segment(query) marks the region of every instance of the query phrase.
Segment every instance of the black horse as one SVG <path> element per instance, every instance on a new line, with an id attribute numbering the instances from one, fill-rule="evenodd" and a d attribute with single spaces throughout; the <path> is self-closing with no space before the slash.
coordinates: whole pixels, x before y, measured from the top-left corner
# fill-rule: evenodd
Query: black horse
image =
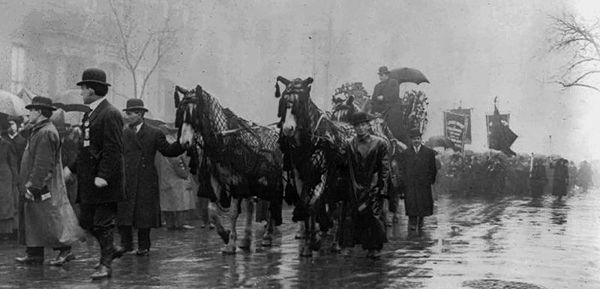
<path id="1" fill-rule="evenodd" d="M 193 156 L 190 164 L 191 170 L 197 174 L 200 185 L 200 194 L 210 198 L 209 215 L 217 227 L 217 231 L 225 243 L 223 253 L 235 254 L 237 241 L 236 222 L 244 202 L 247 212 L 245 235 L 239 247 L 246 249 L 250 247 L 252 230 L 253 203 L 251 198 L 257 197 L 269 201 L 270 215 L 263 238 L 262 246 L 271 246 L 273 226 L 281 222 L 281 204 L 283 195 L 281 170 L 282 164 L 282 156 L 277 146 L 278 132 L 274 129 L 253 124 L 239 117 L 219 104 L 217 100 L 199 86 L 189 91 L 178 86 L 175 88 L 176 126 L 179 130 L 178 137 L 180 143 L 188 148 L 188 153 Z M 225 230 L 220 221 L 219 212 L 228 212 L 231 222 L 231 230 Z M 184 98 L 180 99 L 179 93 L 183 94 Z"/>
<path id="2" fill-rule="evenodd" d="M 322 233 L 332 230 L 335 236 L 332 249 L 336 250 L 340 247 L 336 243 L 337 234 L 336 225 L 340 222 L 334 217 L 333 213 L 347 190 L 347 170 L 343 170 L 345 161 L 342 150 L 343 144 L 351 139 L 355 133 L 353 127 L 348 123 L 332 121 L 326 113 L 318 108 L 310 98 L 310 93 L 312 78 L 288 80 L 280 76 L 276 79 L 287 87 L 281 94 L 277 84 L 276 98 L 280 96 L 278 113 L 280 130 L 280 146 L 284 156 L 284 173 L 288 175 L 285 196 L 286 201 L 295 205 L 293 220 L 302 222 L 304 232 L 301 236 L 303 241 L 300 247 L 300 256 L 309 256 L 320 247 Z"/>

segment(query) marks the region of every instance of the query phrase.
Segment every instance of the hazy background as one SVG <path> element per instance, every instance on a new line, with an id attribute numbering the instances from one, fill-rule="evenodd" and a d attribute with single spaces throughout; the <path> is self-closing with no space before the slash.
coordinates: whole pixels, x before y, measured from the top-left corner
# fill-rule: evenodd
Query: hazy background
<path id="1" fill-rule="evenodd" d="M 370 95 L 378 79 L 376 73 L 379 66 L 386 65 L 391 69 L 405 66 L 420 69 L 429 79 L 432 84 L 401 84 L 401 93 L 408 89 L 422 89 L 429 97 L 429 124 L 424 137 L 443 134 L 443 111 L 457 107 L 472 108 L 472 144 L 466 148 L 481 152 L 487 149 L 485 115 L 493 113 L 493 99 L 497 96 L 500 113 L 511 113 L 510 126 L 519 136 L 512 149 L 520 153 L 560 154 L 572 160 L 600 159 L 600 133 L 597 127 L 599 122 L 600 93 L 583 89 L 564 90 L 552 81 L 566 64 L 568 55 L 550 51 L 551 15 L 573 13 L 589 21 L 600 15 L 600 1 L 586 0 L 546 0 L 448 1 L 434 0 L 422 1 L 406 0 L 372 1 L 274 0 L 252 1 L 214 0 L 165 2 L 160 0 L 147 0 L 149 10 L 177 8 L 181 11 L 179 21 L 185 24 L 176 57 L 170 57 L 151 88 L 151 92 L 144 99 L 153 112 L 154 117 L 169 121 L 174 119 L 172 94 L 173 84 L 189 87 L 199 84 L 238 114 L 250 120 L 265 124 L 276 121 L 276 100 L 273 95 L 275 78 L 279 75 L 289 78 L 313 76 L 314 80 L 312 97 L 321 108 L 329 109 L 331 93 L 344 82 L 362 82 Z M 7 42 L 16 37 L 28 41 L 28 58 L 33 48 L 38 49 L 36 63 L 45 61 L 44 47 L 36 47 L 35 39 L 46 37 L 45 43 L 51 43 L 52 36 L 44 36 L 44 32 L 31 36 L 31 31 L 16 29 L 26 17 L 29 23 L 51 11 L 80 9 L 79 15 L 92 15 L 80 21 L 62 21 L 59 13 L 52 18 L 59 31 L 62 26 L 81 30 L 78 23 L 85 23 L 82 39 L 91 44 L 76 49 L 62 48 L 59 39 L 48 55 L 63 54 L 58 61 L 49 60 L 47 73 L 26 83 L 30 89 L 44 93 L 45 83 L 59 83 L 51 91 L 72 90 L 84 67 L 97 64 L 108 69 L 116 106 L 123 106 L 129 96 L 127 80 L 131 77 L 113 64 L 105 64 L 100 60 L 90 63 L 85 56 L 86 51 L 94 50 L 97 59 L 101 59 L 103 50 L 93 48 L 94 31 L 85 27 L 94 23 L 104 25 L 103 18 L 94 12 L 106 6 L 104 1 L 44 0 L 29 0 L 22 3 L 1 1 L 4 24 L 0 27 L 0 39 Z M 77 46 L 76 32 L 50 31 Z M 10 46 L 0 60 L 10 65 Z M 56 78 L 51 67 L 61 67 L 63 76 Z M 68 53 L 81 55 L 74 64 Z M 0 75 L 7 80 L 10 73 L 7 67 Z M 27 67 L 35 75 L 35 63 Z M 28 13 L 37 7 L 37 15 Z"/>
<path id="2" fill-rule="evenodd" d="M 195 38 L 196 46 L 189 62 L 181 63 L 180 84 L 190 86 L 197 84 L 220 98 L 222 103 L 245 117 L 263 123 L 275 122 L 274 78 L 279 74 L 288 78 L 313 76 L 315 80 L 312 96 L 319 105 L 328 109 L 330 96 L 335 88 L 348 81 L 362 81 L 370 94 L 377 81 L 376 69 L 383 64 L 391 68 L 408 66 L 417 68 L 424 72 L 432 83 L 423 85 L 403 84 L 401 90 L 417 88 L 425 91 L 430 99 L 427 136 L 443 134 L 443 110 L 460 106 L 473 108 L 472 123 L 473 144 L 466 147 L 478 151 L 486 150 L 485 114 L 493 113 L 493 99 L 496 95 L 501 113 L 511 113 L 511 127 L 519 136 L 512 148 L 518 152 L 558 153 L 573 159 L 600 158 L 598 123 L 600 119 L 596 111 L 600 108 L 600 94 L 590 90 L 576 89 L 564 91 L 550 80 L 565 63 L 566 56 L 549 52 L 550 15 L 572 12 L 588 18 L 598 15 L 600 5 L 593 1 L 558 1 L 554 0 L 516 1 L 439 1 L 204 1 L 196 15 L 201 24 Z"/>

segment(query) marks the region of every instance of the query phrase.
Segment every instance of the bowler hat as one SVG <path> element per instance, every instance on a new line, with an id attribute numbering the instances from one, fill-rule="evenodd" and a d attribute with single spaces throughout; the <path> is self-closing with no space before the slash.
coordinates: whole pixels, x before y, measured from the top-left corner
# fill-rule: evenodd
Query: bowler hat
<path id="1" fill-rule="evenodd" d="M 417 137 L 421 137 L 422 135 L 421 131 L 417 128 L 416 128 L 409 130 L 409 137 L 412 138 Z"/>
<path id="2" fill-rule="evenodd" d="M 360 111 L 362 112 L 357 112 L 351 115 L 349 121 L 351 124 L 356 125 L 364 122 L 368 122 L 374 119 L 374 117 L 367 113 Z"/>
<path id="3" fill-rule="evenodd" d="M 32 99 L 32 103 L 24 107 L 29 110 L 36 108 L 39 109 L 48 109 L 53 111 L 57 109 L 52 105 L 52 100 L 49 98 L 41 96 L 36 96 Z"/>
<path id="4" fill-rule="evenodd" d="M 134 98 L 127 100 L 126 107 L 123 111 L 137 111 L 141 110 L 146 112 L 149 110 L 144 107 L 144 105 L 143 100 Z"/>
<path id="5" fill-rule="evenodd" d="M 106 82 L 106 74 L 103 70 L 96 68 L 89 68 L 84 71 L 82 75 L 82 81 L 81 81 L 76 84 L 79 86 L 88 83 L 94 83 L 103 85 L 107 86 L 111 86 L 110 84 Z"/>
<path id="6" fill-rule="evenodd" d="M 390 72 L 387 67 L 388 66 L 381 66 L 380 68 L 379 66 L 378 73 L 379 75 L 388 74 L 390 74 Z"/>

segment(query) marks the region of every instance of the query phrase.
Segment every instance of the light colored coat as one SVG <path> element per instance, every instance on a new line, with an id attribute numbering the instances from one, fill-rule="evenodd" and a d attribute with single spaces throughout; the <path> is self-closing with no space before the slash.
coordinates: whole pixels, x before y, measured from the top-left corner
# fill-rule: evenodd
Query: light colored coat
<path id="1" fill-rule="evenodd" d="M 160 206 L 162 211 L 183 211 L 195 209 L 196 198 L 196 194 L 198 187 L 194 182 L 187 166 L 188 161 L 185 156 L 181 155 L 177 157 L 168 158 L 157 152 L 155 162 L 159 177 L 160 199 Z"/>
<path id="2" fill-rule="evenodd" d="M 50 121 L 46 120 L 33 126 L 24 153 L 21 164 L 20 175 L 21 180 L 19 189 L 21 198 L 24 202 L 22 207 L 24 220 L 24 225 L 20 232 L 24 238 L 20 238 L 28 247 L 59 247 L 73 244 L 83 236 L 83 230 L 79 227 L 77 218 L 69 202 L 63 177 L 60 150 L 61 145 L 58 131 Z M 32 201 L 23 199 L 26 189 L 31 187 L 39 189 L 48 188 L 51 197 L 43 201 Z"/>

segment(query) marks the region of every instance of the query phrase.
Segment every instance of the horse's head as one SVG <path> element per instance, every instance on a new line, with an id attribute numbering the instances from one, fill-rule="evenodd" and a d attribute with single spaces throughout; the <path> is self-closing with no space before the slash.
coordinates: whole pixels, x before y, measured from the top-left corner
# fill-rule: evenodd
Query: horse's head
<path id="1" fill-rule="evenodd" d="M 309 77 L 303 80 L 299 78 L 297 78 L 291 81 L 280 76 L 277 78 L 275 98 L 280 98 L 277 116 L 280 118 L 280 126 L 284 136 L 294 136 L 299 129 L 307 129 L 310 124 L 310 119 L 308 111 L 310 100 L 310 92 L 313 79 Z M 286 87 L 282 94 L 280 92 L 278 82 L 283 83 Z"/>
<path id="2" fill-rule="evenodd" d="M 189 90 L 185 89 L 179 86 L 176 86 L 174 96 L 176 111 L 175 125 L 179 130 L 178 141 L 185 146 L 190 146 L 193 142 L 194 135 L 201 130 L 201 125 L 200 110 L 202 95 L 202 89 L 199 85 L 195 89 Z M 184 98 L 179 98 L 181 93 Z"/>

